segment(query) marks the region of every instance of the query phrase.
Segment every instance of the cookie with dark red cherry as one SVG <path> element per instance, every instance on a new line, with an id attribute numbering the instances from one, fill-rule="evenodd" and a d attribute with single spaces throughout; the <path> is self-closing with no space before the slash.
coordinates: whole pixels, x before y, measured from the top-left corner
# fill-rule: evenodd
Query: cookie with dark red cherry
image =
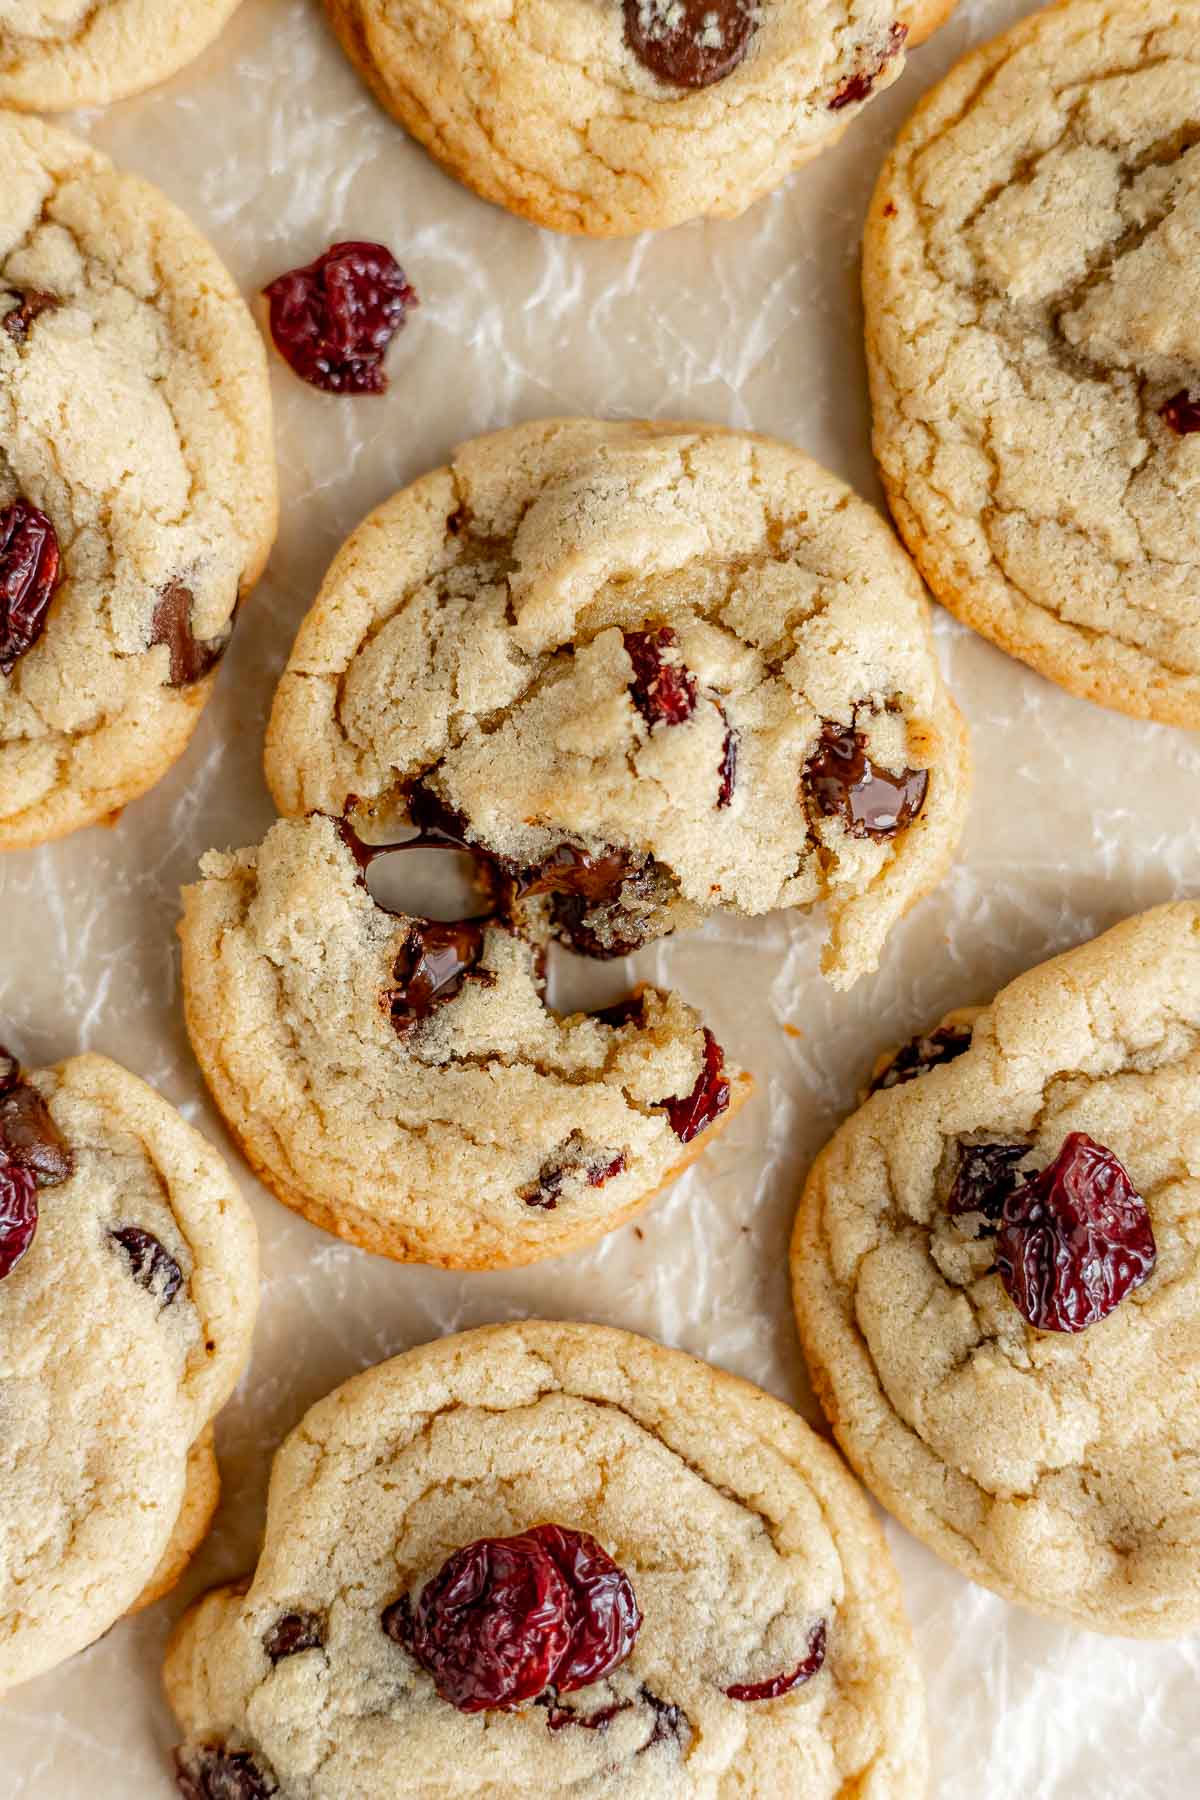
<path id="1" fill-rule="evenodd" d="M 101 1636 L 120 1617 L 172 1588 L 206 1531 L 220 1490 L 211 1423 L 246 1365 L 257 1302 L 257 1244 L 253 1223 L 222 1160 L 154 1090 L 104 1057 L 82 1054 L 48 1070 L 26 1071 L 0 1049 L 0 1521 L 0 1692 L 51 1669 Z"/>
<path id="2" fill-rule="evenodd" d="M 836 139 L 867 102 L 899 77 L 907 54 L 949 16 L 955 0 L 522 0 L 501 9 L 469 0 L 431 0 L 419 7 L 390 5 L 384 0 L 325 0 L 341 44 L 381 102 L 449 171 L 484 197 L 545 226 L 602 236 L 622 235 L 696 218 L 737 214 Z"/>
<path id="3" fill-rule="evenodd" d="M 961 719 L 942 682 L 916 573 L 878 513 L 812 460 L 781 442 L 707 426 L 562 420 L 527 424 L 476 441 L 372 513 L 343 545 L 298 635 L 274 701 L 266 749 L 266 776 L 283 815 L 353 813 L 363 831 L 385 836 L 396 822 L 467 845 L 520 900 L 543 900 L 556 938 L 585 956 L 622 956 L 670 930 L 723 912 L 747 916 L 824 904 L 830 932 L 824 968 L 839 987 L 874 969 L 890 928 L 943 874 L 962 827 L 970 775 Z"/>
<path id="4" fill-rule="evenodd" d="M 833 1452 L 777 1399 L 676 1351 L 606 1328 L 530 1321 L 481 1329 L 419 1348 L 358 1376 L 312 1409 L 275 1457 L 263 1553 L 249 1579 L 209 1594 L 182 1619 L 167 1653 L 166 1686 L 184 1735 L 176 1757 L 181 1792 L 191 1800 L 346 1800 L 347 1795 L 418 1796 L 444 1791 L 449 1770 L 456 1790 L 491 1795 L 584 1793 L 641 1800 L 692 1800 L 726 1791 L 817 1800 L 922 1800 L 928 1783 L 922 1684 L 890 1559 L 863 1497 Z"/>
<path id="5" fill-rule="evenodd" d="M 813 1167 L 797 1219 L 792 1270 L 798 1321 L 814 1382 L 843 1449 L 874 1493 L 907 1527 L 965 1574 L 1039 1613 L 1102 1631 L 1139 1636 L 1175 1636 L 1200 1624 L 1200 1582 L 1193 1466 L 1200 1455 L 1200 1248 L 1200 904 L 1188 901 L 1146 913 L 1013 981 L 989 1006 L 953 1015 L 900 1052 Z"/>
<path id="6" fill-rule="evenodd" d="M 647 987 L 612 1010 L 562 1015 L 545 1004 L 545 956 L 553 895 L 523 889 L 486 861 L 482 917 L 445 923 L 396 911 L 375 900 L 367 880 L 376 855 L 347 825 L 318 816 L 277 822 L 259 847 L 204 858 L 199 882 L 184 892 L 183 992 L 192 1044 L 214 1096 L 248 1159 L 275 1195 L 327 1230 L 392 1258 L 468 1268 L 515 1266 L 580 1247 L 620 1225 L 711 1144 L 747 1098 L 752 1086 L 696 1012 L 675 994 Z"/>
<path id="7" fill-rule="evenodd" d="M 33 845 L 108 818 L 155 783 L 182 754 L 212 690 L 240 599 L 257 580 L 275 532 L 277 492 L 265 350 L 248 309 L 211 247 L 157 188 L 118 170 L 92 146 L 31 119 L 0 112 L 0 711 L 0 850 Z M 88 9 L 90 18 L 132 9 L 111 5 Z"/>

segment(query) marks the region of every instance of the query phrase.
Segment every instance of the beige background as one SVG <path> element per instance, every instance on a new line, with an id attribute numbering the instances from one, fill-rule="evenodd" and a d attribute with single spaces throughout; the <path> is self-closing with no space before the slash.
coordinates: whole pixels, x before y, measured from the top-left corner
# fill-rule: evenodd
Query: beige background
<path id="1" fill-rule="evenodd" d="M 271 818 L 258 757 L 271 686 L 332 551 L 366 510 L 475 432 L 551 412 L 704 417 L 794 438 L 874 498 L 857 293 L 860 224 L 884 148 L 908 108 L 966 46 L 1031 8 L 1010 0 L 973 0 L 834 150 L 742 220 L 619 245 L 560 240 L 487 207 L 441 175 L 368 100 L 327 34 L 317 0 L 248 0 L 211 53 L 163 90 L 81 119 L 81 129 L 123 163 L 158 180 L 210 235 L 248 292 L 342 236 L 383 238 L 400 256 L 423 301 L 391 355 L 392 391 L 385 399 L 328 399 L 273 365 L 284 498 L 282 534 L 266 578 L 244 616 L 207 715 L 183 764 L 116 826 L 0 863 L 0 1031 L 33 1063 L 92 1046 L 146 1076 L 223 1144 L 181 1029 L 174 930 L 178 889 L 205 848 L 256 841 Z M 434 1334 L 527 1313 L 601 1320 L 644 1331 L 750 1377 L 814 1414 L 786 1306 L 785 1246 L 799 1180 L 877 1051 L 958 1003 L 984 998 L 1018 969 L 1140 907 L 1194 889 L 1200 860 L 1199 757 L 1192 737 L 1126 720 L 1065 697 L 939 615 L 940 648 L 974 734 L 979 770 L 965 858 L 895 937 L 881 975 L 839 998 L 817 976 L 818 922 L 780 917 L 685 938 L 639 960 L 638 972 L 674 980 L 759 1080 L 760 1092 L 705 1162 L 641 1219 L 590 1253 L 519 1273 L 468 1277 L 394 1266 L 333 1242 L 273 1203 L 233 1158 L 263 1233 L 262 1313 L 253 1368 L 220 1427 L 226 1494 L 216 1531 L 183 1590 L 66 1666 L 0 1701 L 0 1795 L 5 1800 L 168 1800 L 172 1726 L 157 1686 L 161 1644 L 184 1599 L 253 1559 L 272 1447 L 312 1401 L 354 1370 Z M 962 1581 L 893 1529 L 929 1686 L 941 1800 L 1178 1800 L 1197 1792 L 1195 1716 L 1200 1644 L 1126 1645 L 1043 1625 Z M 622 965 L 588 972 L 592 997 L 617 997 L 631 974 Z"/>

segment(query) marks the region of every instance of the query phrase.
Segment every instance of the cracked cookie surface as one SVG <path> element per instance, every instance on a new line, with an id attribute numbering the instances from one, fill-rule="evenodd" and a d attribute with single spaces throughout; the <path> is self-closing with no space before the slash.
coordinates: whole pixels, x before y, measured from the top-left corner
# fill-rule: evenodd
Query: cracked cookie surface
<path id="1" fill-rule="evenodd" d="M 168 1591 L 205 1533 L 219 1490 L 210 1423 L 246 1365 L 257 1302 L 257 1246 L 252 1220 L 222 1160 L 153 1089 L 105 1058 L 88 1054 L 23 1077 L 23 1094 L 41 1097 L 70 1163 L 70 1174 L 39 1191 L 37 1229 L 24 1253 L 0 1280 L 0 1691 L 52 1668 L 101 1636 L 122 1615 Z M 6 1120 L 0 1116 L 0 1167 L 5 1161 Z"/>
<path id="2" fill-rule="evenodd" d="M 937 597 L 970 625 L 1072 692 L 1140 716 L 1200 726 L 1200 325 L 1193 297 L 1200 274 L 1200 12 L 1198 0 L 1065 0 L 967 58 L 923 104 L 901 135 L 876 190 L 864 247 L 864 287 L 877 457 L 899 527 Z"/>
<path id="3" fill-rule="evenodd" d="M 906 53 L 950 15 L 955 0 L 715 0 L 521 0 L 500 9 L 482 0 L 422 0 L 399 7 L 386 0 L 325 0 L 339 40 L 380 101 L 448 170 L 484 197 L 556 230 L 618 236 L 703 216 L 735 216 L 839 136 L 867 100 L 900 75 Z"/>
<path id="4" fill-rule="evenodd" d="M 0 105 L 31 111 L 56 111 L 79 106 L 92 106 L 137 93 L 173 75 L 210 45 L 239 4 L 237 0 L 77 0 L 0 0 Z"/>
<path id="5" fill-rule="evenodd" d="M 871 1097 L 841 1129 L 813 1167 L 797 1221 L 792 1264 L 798 1324 L 817 1390 L 844 1451 L 880 1500 L 935 1551 L 972 1578 L 1037 1612 L 1102 1631 L 1139 1636 L 1178 1635 L 1200 1622 L 1200 1543 L 1196 1475 L 1200 1445 L 1200 904 L 1179 902 L 1140 916 L 1015 980 L 980 1012 L 954 1015 L 954 1031 L 973 1031 L 969 1049 Z M 1120 1160 L 1149 1213 L 1158 1252 L 1153 1273 L 1106 1316 L 1075 1335 L 1028 1326 L 996 1273 L 996 1229 L 957 1209 L 953 1190 L 963 1148 L 1001 1145 L 1036 1169 L 1050 1164 L 1077 1131 L 1107 1147 Z"/>
<path id="6" fill-rule="evenodd" d="M 522 426 L 463 445 L 452 462 L 385 502 L 347 540 L 301 628 L 274 702 L 266 750 L 266 777 L 282 814 L 342 813 L 352 798 L 369 817 L 411 819 L 432 802 L 454 814 L 470 843 L 527 877 L 568 846 L 595 859 L 621 858 L 606 891 L 555 909 L 559 934 L 592 954 L 617 954 L 720 909 L 750 915 L 824 902 L 830 929 L 824 969 L 842 987 L 875 968 L 890 926 L 941 877 L 961 830 L 969 779 L 962 722 L 942 683 L 917 576 L 879 514 L 801 452 L 772 440 L 715 428 L 561 420 Z"/>
<path id="7" fill-rule="evenodd" d="M 201 881 L 186 891 L 182 925 L 184 994 L 190 1036 L 206 1079 L 250 1162 L 276 1196 L 326 1229 L 384 1255 L 457 1267 L 511 1266 L 574 1249 L 621 1224 L 707 1145 L 749 1094 L 750 1078 L 730 1068 L 725 1095 L 690 1137 L 684 1137 L 668 1103 L 702 1090 L 710 1041 L 694 1011 L 673 995 L 645 988 L 629 1014 L 558 1016 L 543 1003 L 541 905 L 468 926 L 463 966 L 423 1010 L 407 1008 L 413 952 L 430 923 L 387 911 L 373 901 L 344 835 L 332 820 L 277 822 L 259 848 L 204 858 Z"/>
<path id="8" fill-rule="evenodd" d="M 263 1554 L 249 1583 L 211 1593 L 183 1619 L 167 1655 L 167 1690 L 185 1733 L 183 1768 L 202 1768 L 204 1753 L 246 1754 L 284 1800 L 344 1800 L 345 1795 L 566 1794 L 633 1797 L 771 1795 L 816 1799 L 917 1800 L 927 1791 L 922 1688 L 888 1553 L 863 1498 L 835 1455 L 782 1403 L 681 1353 L 613 1329 L 532 1321 L 486 1328 L 422 1347 L 355 1378 L 309 1412 L 275 1457 Z M 402 1595 L 414 1598 L 453 1550 L 480 1537 L 519 1533 L 547 1520 L 592 1534 L 629 1575 L 644 1618 L 629 1660 L 563 1702 L 466 1715 L 438 1697 L 430 1677 L 380 1623 Z M 826 1626 L 824 1666 L 807 1682 L 776 1700 L 735 1701 L 726 1688 L 770 1677 L 804 1657 L 816 1621 Z M 271 1661 L 281 1617 L 305 1618 L 309 1648 Z"/>
<path id="9" fill-rule="evenodd" d="M 35 844 L 106 817 L 151 786 L 180 755 L 199 717 L 239 599 L 259 574 L 274 534 L 277 500 L 266 356 L 249 311 L 210 247 L 162 194 L 79 141 L 34 121 L 0 114 L 0 161 L 5 171 L 0 206 L 0 537 L 13 508 L 33 508 L 50 523 L 61 559 L 56 585 L 31 643 L 12 659 L 0 646 L 0 806 L 0 848 Z M 7 591 L 12 566 L 0 552 L 0 576 Z"/>

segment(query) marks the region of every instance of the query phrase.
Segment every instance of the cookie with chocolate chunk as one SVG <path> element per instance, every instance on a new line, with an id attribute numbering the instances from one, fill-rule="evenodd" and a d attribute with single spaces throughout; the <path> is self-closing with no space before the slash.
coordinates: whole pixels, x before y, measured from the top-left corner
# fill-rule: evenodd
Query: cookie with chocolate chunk
<path id="1" fill-rule="evenodd" d="M 24 1071 L 0 1049 L 0 1692 L 44 1672 L 99 1638 L 118 1618 L 169 1591 L 205 1534 L 220 1489 L 211 1423 L 246 1365 L 257 1304 L 257 1242 L 252 1219 L 221 1159 L 154 1090 L 104 1057 L 82 1054 L 48 1070 Z"/>
<path id="2" fill-rule="evenodd" d="M 382 103 L 449 171 L 484 197 L 545 226 L 600 236 L 624 235 L 704 216 L 735 216 L 838 137 L 870 98 L 900 76 L 907 53 L 951 13 L 955 0 L 521 0 L 503 9 L 470 0 L 428 0 L 400 7 L 381 0 L 325 0 L 340 42 Z"/>
<path id="3" fill-rule="evenodd" d="M 715 427 L 561 420 L 525 425 L 462 445 L 451 462 L 384 503 L 347 540 L 301 628 L 275 698 L 267 739 L 266 775 L 282 814 L 352 814 L 386 837 L 397 822 L 455 834 L 523 897 L 542 897 L 558 939 L 586 955 L 614 956 L 722 911 L 745 915 L 824 904 L 830 932 L 824 968 L 839 987 L 875 968 L 890 928 L 942 875 L 960 834 L 970 779 L 962 723 L 939 675 L 920 581 L 879 514 L 806 456 L 784 443 Z"/>
<path id="4" fill-rule="evenodd" d="M 922 1800 L 928 1768 L 921 1678 L 887 1548 L 862 1496 L 833 1452 L 787 1407 L 743 1381 L 629 1333 L 588 1326 L 531 1321 L 485 1328 L 423 1346 L 357 1376 L 311 1410 L 276 1455 L 263 1551 L 251 1578 L 207 1595 L 183 1619 L 168 1650 L 165 1685 L 186 1737 L 177 1754 L 180 1790 L 191 1800 L 341 1800 L 457 1791 L 492 1796 L 584 1794 L 630 1800 L 694 1800 L 724 1792 L 824 1800 Z"/>
<path id="5" fill-rule="evenodd" d="M 261 571 L 275 530 L 276 482 L 265 352 L 251 315 L 211 248 L 165 197 L 82 142 L 30 119 L 0 113 L 0 710 L 0 849 L 32 845 L 106 818 L 152 785 L 181 754 L 195 726 L 229 639 L 236 605 Z"/>

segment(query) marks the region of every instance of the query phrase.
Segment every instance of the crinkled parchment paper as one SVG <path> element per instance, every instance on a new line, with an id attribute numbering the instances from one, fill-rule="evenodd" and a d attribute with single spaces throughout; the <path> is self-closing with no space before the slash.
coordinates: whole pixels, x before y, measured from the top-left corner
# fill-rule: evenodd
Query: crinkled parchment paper
<path id="1" fill-rule="evenodd" d="M 588 1253 L 515 1273 L 465 1276 L 395 1265 L 334 1242 L 268 1198 L 237 1159 L 205 1094 L 180 1019 L 175 930 L 178 890 L 206 848 L 257 842 L 273 815 L 258 765 L 266 712 L 292 637 L 337 544 L 368 509 L 472 435 L 521 419 L 565 413 L 700 417 L 792 438 L 875 499 L 857 290 L 860 225 L 885 147 L 911 106 L 965 48 L 1031 9 L 1019 0 L 965 0 L 958 17 L 832 150 L 741 220 L 614 244 L 558 239 L 483 204 L 447 178 L 371 103 L 329 36 L 317 0 L 247 0 L 210 54 L 160 91 L 75 121 L 101 148 L 160 183 L 212 238 L 247 293 L 341 237 L 381 238 L 398 252 L 423 302 L 393 351 L 386 399 L 328 399 L 273 364 L 284 500 L 281 535 L 268 572 L 243 616 L 214 699 L 184 761 L 118 824 L 0 862 L 0 1020 L 28 1062 L 102 1049 L 151 1081 L 227 1150 L 263 1235 L 262 1307 L 253 1366 L 218 1427 L 225 1492 L 215 1531 L 179 1591 L 68 1664 L 0 1701 L 0 1793 L 4 1800 L 169 1800 L 172 1727 L 157 1675 L 169 1625 L 193 1593 L 253 1563 L 272 1449 L 310 1403 L 354 1371 L 415 1343 L 477 1323 L 532 1314 L 604 1321 L 644 1332 L 750 1378 L 817 1418 L 793 1332 L 785 1279 L 785 1248 L 801 1179 L 878 1050 L 1136 909 L 1194 889 L 1200 861 L 1200 753 L 1189 735 L 1124 719 L 1068 697 L 939 615 L 939 646 L 973 733 L 979 771 L 965 853 L 948 881 L 893 937 L 880 975 L 837 997 L 818 976 L 819 920 L 781 916 L 702 931 L 643 954 L 636 973 L 677 984 L 759 1081 L 759 1093 L 709 1155 L 639 1220 Z M 939 1796 L 956 1800 L 1185 1800 L 1200 1793 L 1197 1640 L 1159 1647 L 1104 1639 L 1042 1624 L 961 1579 L 892 1527 L 930 1697 Z M 589 970 L 589 1000 L 617 997 L 631 969 Z"/>

